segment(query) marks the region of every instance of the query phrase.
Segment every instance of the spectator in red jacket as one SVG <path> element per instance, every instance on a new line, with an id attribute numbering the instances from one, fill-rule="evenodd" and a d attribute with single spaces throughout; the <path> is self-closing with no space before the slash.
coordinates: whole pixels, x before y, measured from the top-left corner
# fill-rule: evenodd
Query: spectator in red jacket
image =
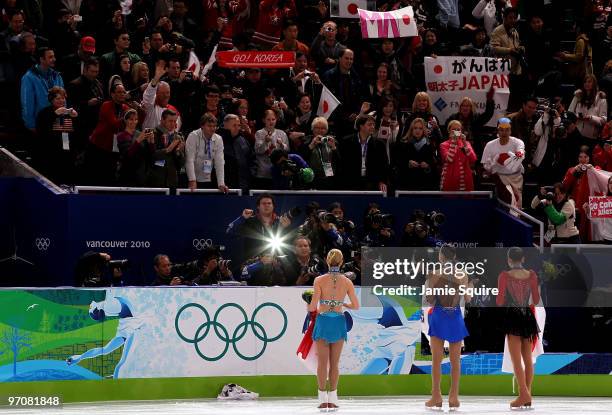
<path id="1" fill-rule="evenodd" d="M 252 40 L 256 44 L 263 50 L 269 50 L 279 43 L 282 29 L 286 19 L 293 18 L 296 14 L 296 8 L 294 0 L 262 0 L 259 5 L 259 16 L 256 30 Z"/>

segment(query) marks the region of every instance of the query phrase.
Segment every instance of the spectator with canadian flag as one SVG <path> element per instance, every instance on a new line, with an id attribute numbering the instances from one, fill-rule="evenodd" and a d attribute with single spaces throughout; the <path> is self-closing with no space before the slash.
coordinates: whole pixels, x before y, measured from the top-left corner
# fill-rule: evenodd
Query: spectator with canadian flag
<path id="1" fill-rule="evenodd" d="M 488 142 L 485 147 L 482 157 L 482 163 L 486 171 L 493 179 L 496 185 L 497 194 L 500 199 L 520 209 L 522 205 L 522 199 L 523 177 L 524 169 L 522 163 L 525 157 L 525 146 L 523 141 L 515 137 L 511 137 L 511 121 L 507 118 L 501 118 L 498 122 L 498 138 Z"/>

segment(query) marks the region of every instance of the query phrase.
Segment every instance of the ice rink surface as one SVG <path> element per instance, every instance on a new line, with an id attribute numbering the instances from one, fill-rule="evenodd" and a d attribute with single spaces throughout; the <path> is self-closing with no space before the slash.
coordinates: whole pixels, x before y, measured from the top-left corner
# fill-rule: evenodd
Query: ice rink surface
<path id="1" fill-rule="evenodd" d="M 66 404 L 60 409 L 14 409 L 0 408 L 0 414 L 40 415 L 63 414 L 95 415 L 146 414 L 240 415 L 301 414 L 319 414 L 316 399 L 296 398 L 294 399 L 261 399 L 257 401 L 225 401 L 209 400 L 155 401 L 111 402 L 83 404 Z M 534 409 L 527 411 L 511 411 L 509 407 L 510 397 L 466 397 L 461 400 L 462 405 L 457 414 L 526 414 L 550 415 L 573 414 L 612 414 L 612 398 L 534 397 Z M 424 403 L 427 397 L 412 397 L 345 398 L 340 400 L 340 409 L 337 413 L 366 415 L 371 414 L 440 414 L 440 411 L 425 410 Z M 445 401 L 444 412 L 448 414 L 448 407 Z"/>

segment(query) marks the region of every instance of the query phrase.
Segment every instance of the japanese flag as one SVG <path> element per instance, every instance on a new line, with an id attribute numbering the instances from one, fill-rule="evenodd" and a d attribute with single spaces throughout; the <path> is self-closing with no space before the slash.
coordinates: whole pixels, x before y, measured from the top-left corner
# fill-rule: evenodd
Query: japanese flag
<path id="1" fill-rule="evenodd" d="M 331 92 L 324 84 L 323 87 L 318 107 L 317 114 L 318 116 L 322 116 L 328 120 L 329 117 L 338 106 L 340 102 Z"/>
<path id="2" fill-rule="evenodd" d="M 188 71 L 194 74 L 193 75 L 194 79 L 198 79 L 200 75 L 201 67 L 200 61 L 196 54 L 192 51 L 190 51 L 189 58 L 187 66 L 187 71 Z"/>
<path id="3" fill-rule="evenodd" d="M 359 18 L 358 9 L 369 10 L 376 10 L 376 4 L 375 0 L 330 0 L 330 17 L 349 18 Z"/>

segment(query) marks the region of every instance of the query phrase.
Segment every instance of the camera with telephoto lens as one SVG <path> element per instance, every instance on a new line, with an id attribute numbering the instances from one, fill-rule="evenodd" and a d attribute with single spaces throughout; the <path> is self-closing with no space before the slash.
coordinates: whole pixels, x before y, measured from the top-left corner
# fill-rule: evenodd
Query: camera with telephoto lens
<path id="1" fill-rule="evenodd" d="M 298 174 L 300 170 L 300 167 L 294 161 L 289 159 L 285 159 L 280 163 L 279 167 L 282 173 L 288 172 L 293 175 Z"/>
<path id="2" fill-rule="evenodd" d="M 327 271 L 327 267 L 324 262 L 319 259 L 315 257 L 313 260 L 314 263 L 312 265 L 303 268 L 303 273 L 311 274 L 320 275 Z"/>
<path id="3" fill-rule="evenodd" d="M 337 224 L 337 219 L 335 215 L 324 210 L 319 210 L 317 213 L 317 219 L 321 222 L 331 224 Z"/>
<path id="4" fill-rule="evenodd" d="M 130 264 L 129 260 L 127 259 L 122 259 L 120 260 L 111 260 L 107 262 L 107 266 L 111 269 L 118 269 L 125 270 L 129 268 Z"/>
<path id="5" fill-rule="evenodd" d="M 372 226 L 377 226 L 383 228 L 391 228 L 393 225 L 394 218 L 392 214 L 385 214 L 378 210 L 369 213 L 366 217 L 366 221 Z"/>
<path id="6" fill-rule="evenodd" d="M 403 244 L 405 246 L 422 246 L 428 237 L 435 237 L 438 235 L 440 226 L 444 223 L 446 218 L 444 214 L 436 211 L 431 211 L 427 213 L 419 209 L 413 210 L 412 221 L 407 224 L 404 229 Z"/>

